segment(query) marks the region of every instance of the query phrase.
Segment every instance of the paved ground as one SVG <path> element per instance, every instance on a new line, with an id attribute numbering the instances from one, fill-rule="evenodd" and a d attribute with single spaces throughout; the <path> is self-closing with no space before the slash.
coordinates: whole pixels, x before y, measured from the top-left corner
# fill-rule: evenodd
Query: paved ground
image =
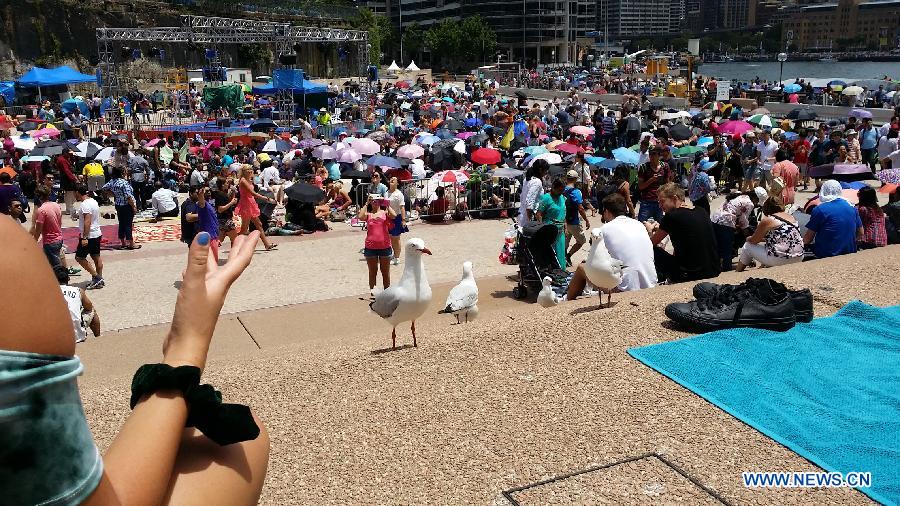
<path id="1" fill-rule="evenodd" d="M 362 234 L 345 232 L 292 242 L 276 253 L 260 253 L 231 299 L 217 329 L 206 379 L 222 390 L 227 400 L 250 404 L 268 426 L 272 441 L 271 461 L 262 499 L 263 504 L 387 503 L 507 504 L 500 492 L 553 476 L 652 452 L 658 453 L 704 485 L 734 503 L 795 504 L 866 503 L 869 499 L 852 489 L 751 491 L 740 485 L 740 471 L 817 470 L 812 464 L 626 355 L 627 348 L 684 337 L 666 325 L 661 308 L 670 301 L 689 299 L 689 285 L 616 295 L 613 308 L 599 310 L 596 299 L 576 301 L 548 310 L 509 297 L 508 269 L 496 263 L 503 223 L 475 222 L 444 227 L 417 226 L 413 234 L 425 237 L 436 253 L 427 265 L 435 291 L 435 311 L 420 322 L 420 347 L 389 352 L 390 329 L 370 312 L 356 294 L 364 289 L 364 267 L 353 261 Z M 158 359 L 165 325 L 150 325 L 106 334 L 77 348 L 88 369 L 81 382 L 87 416 L 102 448 L 106 447 L 127 414 L 129 377 L 139 364 Z M 900 246 L 834 259 L 721 277 L 724 282 L 762 275 L 814 289 L 817 315 L 828 315 L 851 298 L 882 305 L 897 303 L 898 291 L 883 280 L 896 278 Z M 657 460 L 645 459 L 562 483 L 514 494 L 523 504 L 655 502 L 703 502 L 707 494 Z M 171 304 L 184 250 L 147 247 L 134 262 L 110 260 L 111 287 L 94 293 L 114 322 L 118 312 L 127 313 L 120 327 L 165 321 L 167 313 L 154 306 Z M 482 319 L 467 325 L 451 325 L 451 318 L 435 314 L 464 259 L 474 259 L 480 276 Z M 311 282 L 310 271 L 326 269 L 337 290 L 324 293 Z M 409 329 L 400 329 L 400 343 L 409 344 Z"/>

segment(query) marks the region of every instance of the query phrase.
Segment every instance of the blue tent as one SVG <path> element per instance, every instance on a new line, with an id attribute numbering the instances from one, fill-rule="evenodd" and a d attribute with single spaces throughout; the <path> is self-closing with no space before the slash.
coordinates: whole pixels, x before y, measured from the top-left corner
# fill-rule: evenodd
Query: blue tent
<path id="1" fill-rule="evenodd" d="M 298 94 L 310 94 L 327 93 L 327 86 L 303 79 L 301 86 L 288 87 L 280 88 L 271 83 L 253 87 L 252 90 L 253 94 L 260 95 L 272 95 L 283 89 L 288 89 Z"/>
<path id="2" fill-rule="evenodd" d="M 15 97 L 14 81 L 0 81 L 0 94 L 5 100 L 6 104 L 10 105 L 14 103 Z"/>
<path id="3" fill-rule="evenodd" d="M 48 69 L 39 67 L 34 67 L 18 79 L 17 83 L 22 86 L 48 86 L 81 83 L 96 82 L 97 78 L 93 75 L 83 74 L 67 66 L 63 66 L 52 69 Z"/>

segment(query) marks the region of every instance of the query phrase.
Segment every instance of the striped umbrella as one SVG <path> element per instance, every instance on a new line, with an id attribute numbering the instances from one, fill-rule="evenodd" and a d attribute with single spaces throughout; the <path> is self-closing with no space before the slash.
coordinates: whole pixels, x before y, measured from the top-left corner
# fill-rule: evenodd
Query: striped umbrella
<path id="1" fill-rule="evenodd" d="M 763 114 L 757 114 L 750 117 L 747 121 L 752 124 L 756 125 L 763 128 L 772 128 L 773 124 L 771 117 L 767 115 Z"/>

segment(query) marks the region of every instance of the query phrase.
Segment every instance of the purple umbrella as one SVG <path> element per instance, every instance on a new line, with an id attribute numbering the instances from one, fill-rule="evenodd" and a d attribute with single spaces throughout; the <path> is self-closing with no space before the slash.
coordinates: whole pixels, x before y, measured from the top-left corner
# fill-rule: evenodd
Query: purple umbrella
<path id="1" fill-rule="evenodd" d="M 854 117 L 861 119 L 870 119 L 873 117 L 872 113 L 866 110 L 860 109 L 854 109 L 850 111 L 849 116 Z"/>
<path id="2" fill-rule="evenodd" d="M 878 172 L 877 177 L 879 180 L 886 184 L 891 184 L 900 185 L 900 168 L 895 169 L 889 169 Z"/>
<path id="3" fill-rule="evenodd" d="M 317 158 L 324 160 L 333 160 L 337 158 L 337 154 L 336 150 L 329 146 L 325 145 L 320 145 L 313 150 L 312 155 Z"/>
<path id="4" fill-rule="evenodd" d="M 356 161 L 361 159 L 361 155 L 357 152 L 350 148 L 345 148 L 337 152 L 337 157 L 336 161 L 340 163 L 352 163 Z"/>
<path id="5" fill-rule="evenodd" d="M 313 138 L 309 139 L 304 139 L 299 142 L 298 145 L 301 149 L 312 148 L 325 144 L 321 139 Z"/>

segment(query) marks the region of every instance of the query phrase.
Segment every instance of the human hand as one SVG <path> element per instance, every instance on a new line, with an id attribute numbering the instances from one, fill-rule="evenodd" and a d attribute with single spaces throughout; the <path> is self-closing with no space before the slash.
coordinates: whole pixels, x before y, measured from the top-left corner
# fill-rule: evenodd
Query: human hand
<path id="1" fill-rule="evenodd" d="M 259 232 L 255 231 L 246 236 L 240 234 L 234 241 L 226 264 L 220 267 L 216 261 L 209 247 L 210 242 L 213 238 L 206 232 L 199 233 L 190 247 L 187 266 L 183 274 L 182 286 L 179 292 L 170 331 L 163 345 L 164 362 L 173 366 L 188 365 L 204 368 L 209 347 L 215 326 L 229 288 L 250 263 L 259 237 Z"/>

